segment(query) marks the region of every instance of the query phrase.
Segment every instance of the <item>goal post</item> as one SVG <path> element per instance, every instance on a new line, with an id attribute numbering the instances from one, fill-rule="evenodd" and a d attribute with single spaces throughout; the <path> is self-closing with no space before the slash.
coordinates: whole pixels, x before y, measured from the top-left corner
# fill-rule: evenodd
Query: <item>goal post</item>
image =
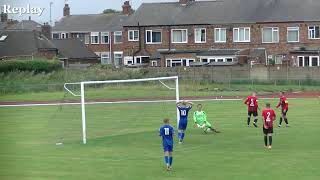
<path id="1" fill-rule="evenodd" d="M 82 129 L 82 138 L 83 144 L 87 144 L 87 139 L 86 120 L 86 112 L 85 89 L 85 85 L 109 84 L 120 83 L 127 83 L 140 82 L 155 81 L 159 81 L 162 85 L 168 89 L 173 90 L 175 90 L 175 102 L 179 102 L 180 101 L 179 94 L 179 81 L 178 76 L 173 76 L 171 77 L 162 77 L 152 78 L 136 79 L 116 80 L 96 81 L 86 81 L 75 83 L 65 83 L 64 85 L 64 89 L 74 96 L 80 96 L 81 100 L 80 102 L 81 106 Z M 78 94 L 74 92 L 68 88 L 68 85 L 80 85 L 80 94 Z M 169 86 L 162 82 L 162 80 L 174 80 L 175 82 L 175 87 L 173 88 L 169 87 Z M 179 112 L 177 108 L 176 110 L 177 126 L 178 128 L 179 120 Z M 166 100 L 158 100 L 154 102 L 168 101 Z"/>

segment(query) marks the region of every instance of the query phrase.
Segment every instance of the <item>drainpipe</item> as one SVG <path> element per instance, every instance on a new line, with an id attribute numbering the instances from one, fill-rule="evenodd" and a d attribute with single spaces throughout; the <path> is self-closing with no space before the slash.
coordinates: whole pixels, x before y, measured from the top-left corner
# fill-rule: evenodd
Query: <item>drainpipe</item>
<path id="1" fill-rule="evenodd" d="M 135 60 L 134 62 L 135 54 L 141 51 L 141 44 L 144 37 L 142 37 L 141 28 L 140 24 L 138 21 L 138 25 L 139 37 L 139 49 L 136 51 L 131 53 L 134 53 L 132 54 L 133 60 L 134 65 L 135 63 L 134 64 Z"/>
<path id="2" fill-rule="evenodd" d="M 109 35 L 109 57 L 111 61 L 111 64 L 115 65 L 115 62 L 114 62 L 112 54 L 113 54 L 112 51 L 112 41 L 113 43 L 112 39 L 112 35 L 113 37 L 112 32 L 110 32 Z"/>

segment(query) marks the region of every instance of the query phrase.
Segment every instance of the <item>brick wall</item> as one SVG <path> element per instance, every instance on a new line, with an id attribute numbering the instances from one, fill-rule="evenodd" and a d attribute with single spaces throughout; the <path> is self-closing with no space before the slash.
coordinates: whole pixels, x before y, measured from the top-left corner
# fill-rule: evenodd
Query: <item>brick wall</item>
<path id="1" fill-rule="evenodd" d="M 312 47 L 316 46 L 320 44 L 320 40 L 312 40 L 308 39 L 308 25 L 314 25 L 320 24 L 319 22 L 309 23 L 298 22 L 294 23 L 277 23 L 243 24 L 219 25 L 214 25 L 170 26 L 164 26 L 142 27 L 140 29 L 140 39 L 145 39 L 145 30 L 162 30 L 162 44 L 146 44 L 145 47 L 148 52 L 152 55 L 156 53 L 157 49 L 165 49 L 194 50 L 207 50 L 211 48 L 218 49 L 225 48 L 234 49 L 257 48 L 266 48 L 267 54 L 271 55 L 284 54 L 289 54 L 289 49 L 296 47 Z M 262 27 L 279 27 L 279 43 L 262 43 Z M 123 36 L 124 46 L 124 56 L 132 56 L 132 52 L 138 51 L 139 47 L 139 42 L 128 42 L 128 30 L 138 30 L 138 27 L 125 27 Z M 250 27 L 250 43 L 237 43 L 233 42 L 233 28 L 237 27 Z M 171 29 L 188 29 L 188 43 L 180 44 L 176 44 L 170 43 Z M 287 27 L 299 27 L 299 42 L 295 43 L 291 43 L 287 42 Z M 227 43 L 214 43 L 214 28 L 226 28 L 226 34 Z M 194 28 L 206 28 L 206 43 L 194 43 Z"/>

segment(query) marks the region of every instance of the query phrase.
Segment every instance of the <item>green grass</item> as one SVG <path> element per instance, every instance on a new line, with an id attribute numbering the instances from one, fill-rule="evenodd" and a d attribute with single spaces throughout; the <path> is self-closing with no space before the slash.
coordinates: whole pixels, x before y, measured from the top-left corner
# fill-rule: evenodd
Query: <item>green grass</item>
<path id="1" fill-rule="evenodd" d="M 170 117 L 175 120 L 175 108 L 173 103 L 127 104 L 105 105 L 87 105 L 88 145 L 81 144 L 81 129 L 80 110 L 79 106 L 21 107 L 12 107 L 0 108 L 0 180 L 7 180 L 39 180 L 49 179 L 84 180 L 91 179 L 152 180 L 173 179 L 171 180 L 205 179 L 265 180 L 274 179 L 289 180 L 294 179 L 315 180 L 320 177 L 320 163 L 319 127 L 320 105 L 319 100 L 313 99 L 291 99 L 288 116 L 291 126 L 290 128 L 275 128 L 273 150 L 264 150 L 261 121 L 259 121 L 260 128 L 246 127 L 246 108 L 241 101 L 218 101 L 204 102 L 209 120 L 223 133 L 216 135 L 204 134 L 190 123 L 186 135 L 185 143 L 181 145 L 175 143 L 173 168 L 173 172 L 165 172 L 161 143 L 158 133 L 162 117 Z M 63 138 L 64 146 L 58 146 L 54 144 Z M 266 102 L 261 99 L 260 104 Z M 270 102 L 275 105 L 275 101 Z"/>
<path id="2" fill-rule="evenodd" d="M 285 85 L 279 85 L 275 86 L 269 85 L 255 85 L 235 84 L 231 84 L 199 83 L 189 83 L 183 80 L 180 84 L 180 95 L 185 97 L 190 96 L 202 97 L 205 96 L 246 96 L 254 90 L 258 91 L 259 95 L 274 93 L 281 91 L 320 91 L 320 86 L 307 86 Z M 93 99 L 100 99 L 139 98 L 157 97 L 161 98 L 166 97 L 175 98 L 175 91 L 167 89 L 159 83 L 155 83 L 153 84 L 135 84 L 127 85 L 123 84 L 119 85 L 106 85 L 100 88 L 86 87 L 86 98 Z M 42 92 L 19 93 L 13 94 L 0 94 L 0 101 L 36 101 L 59 100 L 78 100 L 80 97 L 74 97 L 69 93 L 65 91 L 46 91 Z M 79 87 L 75 85 L 73 91 L 80 95 Z M 171 81 L 169 86 L 174 87 Z M 61 90 L 63 87 L 61 84 Z"/>

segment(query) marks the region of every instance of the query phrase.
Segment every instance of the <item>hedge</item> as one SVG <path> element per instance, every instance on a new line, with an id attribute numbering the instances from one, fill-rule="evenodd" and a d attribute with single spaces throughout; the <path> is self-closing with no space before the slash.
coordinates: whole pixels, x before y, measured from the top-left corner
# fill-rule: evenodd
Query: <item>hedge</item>
<path id="1" fill-rule="evenodd" d="M 61 62 L 56 60 L 7 60 L 5 61 L 0 61 L 0 73 L 6 73 L 14 71 L 31 71 L 36 73 L 47 72 L 45 73 L 50 72 L 58 70 L 62 68 Z"/>

